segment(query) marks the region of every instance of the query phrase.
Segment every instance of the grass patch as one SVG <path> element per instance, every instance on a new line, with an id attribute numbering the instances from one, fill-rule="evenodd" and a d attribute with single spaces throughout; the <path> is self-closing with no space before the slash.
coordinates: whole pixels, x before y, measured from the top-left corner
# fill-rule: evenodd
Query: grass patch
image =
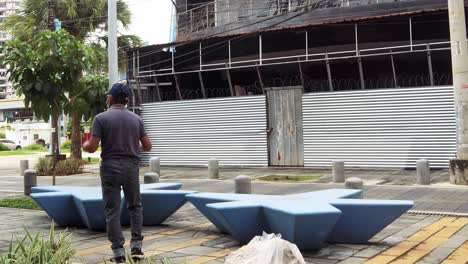
<path id="1" fill-rule="evenodd" d="M 28 197 L 20 197 L 16 198 L 8 198 L 0 199 L 0 207 L 17 208 L 23 209 L 42 210 L 41 208 L 32 198 Z"/>
<path id="2" fill-rule="evenodd" d="M 0 157 L 3 156 L 11 156 L 24 155 L 28 155 L 38 153 L 33 151 L 27 150 L 15 150 L 13 151 L 0 151 Z"/>
<path id="3" fill-rule="evenodd" d="M 100 162 L 100 158 L 96 157 L 86 157 L 88 158 L 83 158 L 83 162 L 84 161 L 88 164 L 98 163 Z"/>
<path id="4" fill-rule="evenodd" d="M 272 182 L 283 182 L 287 183 L 306 182 L 311 181 L 319 179 L 322 175 L 296 175 L 276 174 L 274 175 L 270 175 L 259 177 L 256 180 Z"/>
<path id="5" fill-rule="evenodd" d="M 37 153 L 44 153 L 49 151 L 48 149 L 39 144 L 35 144 L 27 146 L 20 150 L 15 150 L 9 151 L 11 150 L 0 151 L 0 157 L 3 156 L 14 156 L 29 155 Z"/>
<path id="6" fill-rule="evenodd" d="M 48 149 L 42 145 L 40 144 L 33 144 L 28 146 L 27 146 L 23 148 L 23 150 L 34 151 L 35 151 L 39 152 L 48 151 Z"/>

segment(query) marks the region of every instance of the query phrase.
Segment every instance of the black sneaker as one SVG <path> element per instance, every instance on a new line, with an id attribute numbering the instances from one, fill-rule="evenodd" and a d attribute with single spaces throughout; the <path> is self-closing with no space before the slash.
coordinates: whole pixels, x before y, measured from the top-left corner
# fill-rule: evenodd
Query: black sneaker
<path id="1" fill-rule="evenodd" d="M 112 257 L 110 260 L 110 262 L 115 263 L 125 263 L 126 261 L 126 260 L 125 256 L 119 256 L 117 257 Z"/>
<path id="2" fill-rule="evenodd" d="M 136 261 L 140 260 L 144 258 L 144 254 L 141 249 L 142 248 L 135 247 L 131 249 L 131 256 L 134 261 Z"/>

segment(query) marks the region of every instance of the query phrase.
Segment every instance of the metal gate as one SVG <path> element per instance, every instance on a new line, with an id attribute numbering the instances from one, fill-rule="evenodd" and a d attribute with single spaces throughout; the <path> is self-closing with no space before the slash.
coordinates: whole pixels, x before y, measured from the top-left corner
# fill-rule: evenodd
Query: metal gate
<path id="1" fill-rule="evenodd" d="M 160 157 L 162 165 L 206 165 L 209 158 L 218 158 L 221 165 L 252 166 L 268 166 L 265 96 L 249 96 L 247 97 L 236 97 L 217 99 L 173 101 L 143 104 L 142 117 L 153 146 L 153 151 L 143 154 L 143 161 L 148 162 L 150 157 Z"/>
<path id="2" fill-rule="evenodd" d="M 281 88 L 273 88 L 267 89 L 268 116 L 269 130 L 269 164 L 272 166 L 304 166 L 303 151 L 302 122 L 302 87 L 283 87 Z"/>
<path id="3" fill-rule="evenodd" d="M 304 95 L 303 99 L 304 131 L 304 157 L 306 166 L 330 166 L 333 160 L 344 160 L 348 166 L 363 167 L 385 167 L 414 168 L 418 159 L 428 159 L 433 167 L 447 168 L 449 159 L 455 157 L 456 149 L 456 134 L 453 87 L 423 87 L 421 88 L 374 90 L 310 94 Z"/>

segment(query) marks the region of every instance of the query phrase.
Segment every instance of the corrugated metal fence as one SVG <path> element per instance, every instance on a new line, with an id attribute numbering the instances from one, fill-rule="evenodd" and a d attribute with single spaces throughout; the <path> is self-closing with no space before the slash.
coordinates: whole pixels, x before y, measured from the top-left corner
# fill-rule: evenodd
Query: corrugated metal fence
<path id="1" fill-rule="evenodd" d="M 344 160 L 348 166 L 361 167 L 390 167 L 409 168 L 414 167 L 418 159 L 429 159 L 432 167 L 448 167 L 448 160 L 456 155 L 456 134 L 453 91 L 453 87 L 428 87 L 423 88 L 376 90 L 339 92 L 331 93 L 307 94 L 303 96 L 304 154 L 305 166 L 330 166 L 332 160 Z"/>
<path id="2" fill-rule="evenodd" d="M 159 103 L 151 103 L 143 105 L 142 117 L 154 147 L 152 152 L 143 154 L 143 160 L 147 161 L 152 156 L 160 157 L 162 165 L 206 165 L 209 158 L 218 158 L 221 165 L 268 166 L 268 160 L 266 126 L 266 117 L 265 96 L 242 97 L 186 101 L 171 101 Z"/>
<path id="3" fill-rule="evenodd" d="M 453 91 L 453 87 L 424 87 L 420 88 L 355 91 L 303 94 L 303 103 L 304 166 L 312 167 L 330 166 L 333 160 L 344 160 L 348 166 L 359 167 L 379 167 L 414 168 L 418 159 L 429 159 L 433 168 L 448 168 L 448 160 L 456 155 L 456 134 Z M 253 166 L 268 166 L 268 153 L 266 129 L 266 109 L 264 96 L 250 96 L 188 101 L 174 101 L 144 104 L 142 116 L 154 147 L 153 152 L 143 154 L 146 161 L 152 156 L 159 156 L 163 165 L 206 165 L 209 158 L 218 158 L 222 165 Z"/>

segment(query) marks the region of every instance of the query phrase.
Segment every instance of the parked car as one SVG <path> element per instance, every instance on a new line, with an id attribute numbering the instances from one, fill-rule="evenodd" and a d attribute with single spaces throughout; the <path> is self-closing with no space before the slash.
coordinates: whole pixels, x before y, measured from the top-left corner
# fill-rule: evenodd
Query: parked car
<path id="1" fill-rule="evenodd" d="M 4 144 L 6 146 L 11 150 L 20 150 L 22 147 L 14 142 L 14 141 L 6 139 L 0 139 L 0 143 Z"/>

